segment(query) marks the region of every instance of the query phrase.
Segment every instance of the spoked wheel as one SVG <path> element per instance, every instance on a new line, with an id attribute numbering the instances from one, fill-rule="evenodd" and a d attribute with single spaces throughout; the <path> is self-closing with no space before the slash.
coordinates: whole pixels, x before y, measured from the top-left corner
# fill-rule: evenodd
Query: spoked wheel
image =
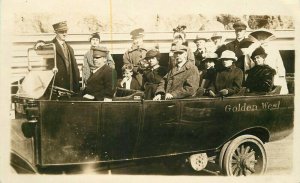
<path id="1" fill-rule="evenodd" d="M 223 167 L 225 174 L 231 176 L 247 176 L 252 174 L 257 175 L 264 174 L 266 170 L 267 164 L 267 158 L 265 149 L 261 140 L 255 136 L 249 135 L 244 135 L 239 137 L 238 137 L 231 142 L 227 148 L 224 156 Z"/>

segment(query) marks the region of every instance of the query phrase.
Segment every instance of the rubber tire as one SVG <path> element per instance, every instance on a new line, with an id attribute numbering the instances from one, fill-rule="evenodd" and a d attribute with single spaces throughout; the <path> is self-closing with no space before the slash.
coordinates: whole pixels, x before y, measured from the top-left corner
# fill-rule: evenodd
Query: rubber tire
<path id="1" fill-rule="evenodd" d="M 219 166 L 221 170 L 222 172 L 223 170 L 223 162 L 225 153 L 228 147 L 231 142 L 232 141 L 227 141 L 229 142 L 226 142 L 223 146 L 219 155 Z"/>
<path id="2" fill-rule="evenodd" d="M 242 144 L 246 142 L 250 142 L 255 144 L 259 149 L 262 156 L 261 158 L 263 162 L 262 161 L 262 165 L 261 172 L 258 174 L 262 174 L 261 175 L 265 173 L 267 168 L 267 156 L 263 143 L 260 139 L 255 136 L 251 135 L 243 135 L 234 139 L 229 145 L 225 153 L 223 163 L 223 167 L 225 175 L 232 176 L 233 176 L 233 172 L 231 170 L 231 164 L 229 163 L 232 155 L 238 147 Z"/>

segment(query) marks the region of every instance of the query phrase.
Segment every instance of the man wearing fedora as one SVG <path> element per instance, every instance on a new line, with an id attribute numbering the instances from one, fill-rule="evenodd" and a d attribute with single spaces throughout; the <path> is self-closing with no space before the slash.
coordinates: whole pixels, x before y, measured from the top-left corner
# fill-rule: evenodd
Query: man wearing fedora
<path id="1" fill-rule="evenodd" d="M 145 58 L 149 64 L 149 69 L 146 70 L 143 75 L 143 79 L 144 93 L 145 94 L 144 96 L 146 100 L 151 99 L 155 96 L 155 94 L 157 87 L 161 80 L 167 73 L 167 68 L 159 65 L 160 52 L 159 51 L 155 49 L 151 49 L 146 53 L 146 57 Z"/>
<path id="2" fill-rule="evenodd" d="M 223 38 L 222 34 L 221 34 L 218 32 L 214 32 L 211 37 L 212 38 L 210 38 L 213 44 L 212 46 L 212 50 L 210 50 L 214 52 L 223 45 Z"/>
<path id="3" fill-rule="evenodd" d="M 140 28 L 136 29 L 134 29 L 134 30 L 130 32 L 131 38 L 133 40 L 131 48 L 128 49 L 123 56 L 123 64 L 129 64 L 133 65 L 133 71 L 135 74 L 136 78 L 141 86 L 142 84 L 142 76 L 140 68 L 140 63 L 145 57 L 147 50 L 143 45 L 144 31 L 144 29 Z"/>
<path id="4" fill-rule="evenodd" d="M 226 51 L 222 52 L 221 57 L 219 58 L 222 62 L 223 66 L 223 70 L 222 71 L 217 73 L 216 78 L 216 83 L 215 83 L 217 95 L 226 96 L 237 94 L 240 90 L 242 86 L 243 77 L 243 73 L 241 69 L 237 67 L 232 63 L 237 61 L 237 57 L 236 57 L 234 52 L 229 50 L 224 50 Z"/>
<path id="5" fill-rule="evenodd" d="M 111 101 L 115 92 L 117 81 L 117 75 L 115 69 L 110 68 L 106 63 L 107 63 L 107 57 L 108 51 L 106 47 L 96 47 L 94 48 L 93 49 L 93 58 L 94 64 L 96 68 L 92 72 L 92 74 L 87 81 L 87 84 L 85 89 L 84 92 L 85 93 L 84 98 L 95 100 L 104 101 Z"/>
<path id="6" fill-rule="evenodd" d="M 245 39 L 247 25 L 240 21 L 238 21 L 233 24 L 233 27 L 235 31 L 236 38 L 234 41 L 230 42 L 223 46 L 222 46 L 218 49 L 217 49 L 216 53 L 220 56 L 223 51 L 225 50 L 229 50 L 234 52 L 237 58 L 237 60 L 235 64 L 238 67 L 243 71 L 245 71 L 245 53 L 243 52 L 243 48 L 248 48 L 252 43 L 253 42 L 246 38 Z"/>
<path id="7" fill-rule="evenodd" d="M 93 50 L 94 48 L 99 46 L 100 44 L 101 39 L 100 38 L 100 34 L 97 32 L 91 34 L 89 40 L 91 45 L 90 50 L 87 51 L 84 56 L 83 63 L 82 74 L 82 78 L 85 85 L 87 81 L 91 74 L 92 70 L 96 69 L 96 68 L 93 63 Z M 108 53 L 107 56 L 107 63 L 110 67 L 114 69 L 115 68 L 115 64 L 113 59 L 110 53 Z"/>
<path id="8" fill-rule="evenodd" d="M 202 62 L 206 56 L 207 51 L 206 49 L 206 45 L 207 39 L 198 35 L 197 34 L 195 41 L 194 39 L 194 43 L 195 43 L 197 48 L 195 52 L 194 51 L 195 60 L 195 64 L 198 68 L 199 71 L 203 71 L 205 68 L 205 66 L 203 62 Z"/>
<path id="9" fill-rule="evenodd" d="M 56 56 L 57 68 L 54 85 L 71 91 L 77 92 L 80 90 L 79 81 L 80 76 L 78 66 L 74 55 L 74 51 L 72 47 L 66 42 L 66 40 L 68 29 L 67 22 L 65 21 L 53 24 L 54 29 L 56 34 L 55 38 L 50 43 L 54 43 L 56 48 Z M 45 41 L 40 40 L 35 44 L 35 48 L 38 49 L 46 43 Z"/>
<path id="10" fill-rule="evenodd" d="M 190 97 L 195 95 L 197 90 L 199 86 L 199 72 L 196 66 L 191 62 L 187 60 L 187 50 L 188 48 L 184 45 L 179 45 L 175 48 L 174 53 L 174 57 L 176 62 L 176 66 L 169 71 L 160 82 L 155 93 L 155 98 L 154 96 L 153 100 L 160 100 L 162 99 L 162 95 L 164 95 L 166 100 L 174 99 L 179 98 L 185 98 Z"/>

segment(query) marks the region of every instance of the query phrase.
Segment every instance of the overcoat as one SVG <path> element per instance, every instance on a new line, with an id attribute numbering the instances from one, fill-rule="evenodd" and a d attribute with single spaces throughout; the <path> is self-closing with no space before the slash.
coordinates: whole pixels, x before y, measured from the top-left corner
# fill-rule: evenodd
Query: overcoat
<path id="1" fill-rule="evenodd" d="M 198 69 L 192 62 L 188 61 L 178 70 L 177 71 L 177 67 L 175 67 L 166 74 L 159 84 L 157 90 L 156 89 L 156 94 L 163 94 L 170 93 L 173 97 L 174 98 L 184 98 L 194 96 L 199 86 L 199 73 Z"/>
<path id="2" fill-rule="evenodd" d="M 101 67 L 101 68 L 91 75 L 87 81 L 87 85 L 85 89 L 85 94 L 89 94 L 94 96 L 96 100 L 104 100 L 104 98 L 113 98 L 115 92 L 117 80 L 117 75 L 115 70 L 111 68 L 107 65 L 105 65 Z"/>

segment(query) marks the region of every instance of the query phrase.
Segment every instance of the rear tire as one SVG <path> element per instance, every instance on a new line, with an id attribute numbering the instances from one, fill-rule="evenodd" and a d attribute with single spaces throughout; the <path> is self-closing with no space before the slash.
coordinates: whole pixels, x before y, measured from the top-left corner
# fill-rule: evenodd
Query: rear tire
<path id="1" fill-rule="evenodd" d="M 259 175 L 264 174 L 267 168 L 267 157 L 265 149 L 261 140 L 253 135 L 242 135 L 233 140 L 229 145 L 226 150 L 224 157 L 223 164 L 223 168 L 226 175 L 233 176 L 238 176 Z"/>

